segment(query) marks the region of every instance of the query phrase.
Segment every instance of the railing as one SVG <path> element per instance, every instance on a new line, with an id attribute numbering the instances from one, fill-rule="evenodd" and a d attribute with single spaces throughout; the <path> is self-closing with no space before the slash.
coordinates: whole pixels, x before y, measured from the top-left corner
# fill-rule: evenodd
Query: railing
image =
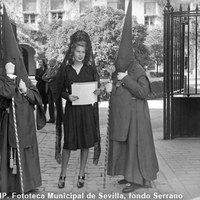
<path id="1" fill-rule="evenodd" d="M 187 102 L 185 105 L 186 109 L 190 109 L 186 107 L 189 106 L 188 102 L 193 102 L 185 98 L 200 98 L 200 10 L 198 5 L 196 5 L 195 9 L 191 10 L 189 5 L 184 11 L 181 4 L 179 10 L 175 11 L 171 4 L 170 5 L 170 0 L 168 0 L 164 10 L 164 139 L 170 139 L 172 136 L 173 128 L 172 124 L 175 119 L 174 109 L 177 109 L 174 105 L 174 99 L 180 98 L 184 98 Z M 181 109 L 184 109 L 184 103 L 178 104 L 176 99 L 176 105 L 183 106 Z"/>

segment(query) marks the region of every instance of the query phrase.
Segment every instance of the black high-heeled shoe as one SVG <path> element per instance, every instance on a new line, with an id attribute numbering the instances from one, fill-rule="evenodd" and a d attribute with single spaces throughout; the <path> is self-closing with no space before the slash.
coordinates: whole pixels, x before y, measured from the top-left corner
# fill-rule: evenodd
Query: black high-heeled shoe
<path id="1" fill-rule="evenodd" d="M 60 188 L 61 189 L 65 187 L 65 178 L 67 177 L 63 176 L 61 176 L 59 177 L 58 188 Z"/>
<path id="2" fill-rule="evenodd" d="M 77 185 L 78 188 L 82 188 L 84 186 L 85 176 L 80 176 L 79 174 L 78 178 Z"/>

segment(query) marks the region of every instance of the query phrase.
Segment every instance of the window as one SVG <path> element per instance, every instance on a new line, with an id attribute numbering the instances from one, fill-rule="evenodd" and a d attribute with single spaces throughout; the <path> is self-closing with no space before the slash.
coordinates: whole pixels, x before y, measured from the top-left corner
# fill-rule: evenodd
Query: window
<path id="1" fill-rule="evenodd" d="M 108 7 L 112 7 L 114 9 L 118 9 L 125 10 L 125 0 L 107 0 L 107 5 Z"/>
<path id="2" fill-rule="evenodd" d="M 50 13 L 52 14 L 52 20 L 54 20 L 57 19 L 55 20 L 62 19 L 63 19 L 63 13 L 61 12 L 54 12 Z"/>
<path id="3" fill-rule="evenodd" d="M 61 20 L 63 19 L 64 9 L 64 0 L 50 0 L 50 8 L 51 20 L 56 20 L 61 19 Z"/>
<path id="4" fill-rule="evenodd" d="M 24 23 L 32 23 L 32 24 L 36 22 L 36 15 L 34 14 L 24 14 Z"/>
<path id="5" fill-rule="evenodd" d="M 51 0 L 50 10 L 63 10 L 64 6 L 64 0 Z"/>
<path id="6" fill-rule="evenodd" d="M 30 15 L 30 21 L 31 23 L 35 23 L 35 15 Z"/>
<path id="7" fill-rule="evenodd" d="M 23 11 L 24 19 L 24 23 L 28 23 L 33 24 L 36 22 L 36 17 L 37 13 L 36 12 L 37 8 L 36 4 L 36 0 L 23 0 Z"/>
<path id="8" fill-rule="evenodd" d="M 146 16 L 145 19 L 145 25 L 154 25 L 155 23 L 156 17 L 154 16 Z"/>
<path id="9" fill-rule="evenodd" d="M 84 1 L 80 1 L 80 14 L 84 14 L 86 11 L 87 10 L 91 8 L 92 6 L 92 4 L 90 0 L 86 0 Z"/>
<path id="10" fill-rule="evenodd" d="M 157 13 L 156 2 L 144 2 L 144 21 L 145 25 L 155 25 Z"/>
<path id="11" fill-rule="evenodd" d="M 154 2 L 145 2 L 144 5 L 144 14 L 147 15 L 155 15 L 156 13 L 156 3 Z"/>

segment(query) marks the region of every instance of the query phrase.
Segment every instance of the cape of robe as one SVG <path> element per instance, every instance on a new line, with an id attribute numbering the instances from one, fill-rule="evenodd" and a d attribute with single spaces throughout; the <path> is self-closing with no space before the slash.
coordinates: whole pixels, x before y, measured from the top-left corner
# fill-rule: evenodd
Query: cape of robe
<path id="1" fill-rule="evenodd" d="M 3 103 L 0 107 L 2 114 L 0 124 L 0 158 L 1 156 L 0 165 L 0 192 L 6 192 L 8 193 L 13 192 L 22 193 L 21 186 L 18 159 L 17 160 L 17 175 L 12 174 L 12 168 L 9 167 L 9 162 L 11 151 L 11 147 L 16 150 L 16 142 L 13 116 L 12 99 L 14 96 L 16 118 L 20 152 L 23 177 L 24 192 L 27 192 L 41 185 L 41 175 L 39 161 L 38 147 L 36 135 L 36 131 L 34 113 L 34 105 L 37 104 L 36 112 L 36 116 L 37 128 L 39 129 L 43 128 L 46 123 L 46 119 L 42 107 L 42 101 L 38 91 L 28 78 L 28 80 L 26 83 L 27 87 L 27 96 L 20 94 L 14 82 L 6 76 L 0 76 L 0 98 Z"/>
<path id="2" fill-rule="evenodd" d="M 135 182 L 139 184 L 143 184 L 134 180 L 137 175 L 137 173 L 141 173 L 141 177 L 145 180 L 150 181 L 156 179 L 156 175 L 158 171 L 158 164 L 154 144 L 151 124 L 148 105 L 146 99 L 150 90 L 150 84 L 145 72 L 139 64 L 134 64 L 132 63 L 129 67 L 128 71 L 128 75 L 122 79 L 122 85 L 116 88 L 115 80 L 110 100 L 109 119 L 109 146 L 108 169 L 108 175 L 126 175 L 126 179 L 131 182 Z M 134 162 L 138 164 L 137 168 L 137 172 L 132 174 L 132 171 L 134 171 Z M 134 146 L 133 152 L 129 151 L 129 146 Z M 128 159 L 133 159 L 133 161 L 125 161 Z M 130 175 L 125 173 L 130 170 Z M 128 141 L 131 139 L 133 141 Z"/>

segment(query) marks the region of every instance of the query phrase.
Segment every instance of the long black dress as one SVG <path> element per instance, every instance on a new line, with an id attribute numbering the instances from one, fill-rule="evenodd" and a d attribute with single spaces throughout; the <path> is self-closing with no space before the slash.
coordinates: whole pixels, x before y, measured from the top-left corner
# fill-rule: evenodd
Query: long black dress
<path id="1" fill-rule="evenodd" d="M 97 129 L 95 119 L 94 109 L 93 105 L 72 105 L 71 101 L 67 100 L 66 102 L 64 118 L 63 122 L 64 126 L 64 149 L 74 150 L 93 147 L 96 141 L 97 143 L 98 140 L 96 130 Z M 88 82 L 95 81 L 96 73 L 96 71 L 90 66 L 83 65 L 78 75 L 71 65 L 67 65 L 64 70 L 64 86 L 62 92 L 62 96 L 63 98 L 68 99 L 69 94 L 71 94 L 71 84 L 75 82 Z"/>

